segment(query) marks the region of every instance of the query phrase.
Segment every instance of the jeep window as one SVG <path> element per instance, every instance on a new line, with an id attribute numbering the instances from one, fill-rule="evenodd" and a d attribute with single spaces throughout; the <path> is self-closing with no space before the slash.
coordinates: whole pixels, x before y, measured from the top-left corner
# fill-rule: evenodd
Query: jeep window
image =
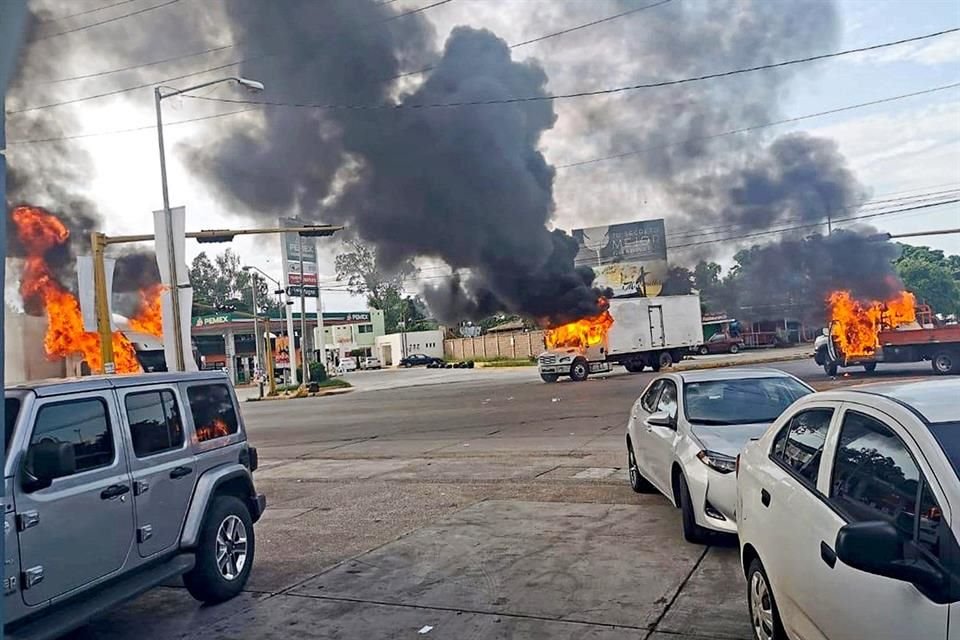
<path id="1" fill-rule="evenodd" d="M 25 463 L 28 472 L 33 473 L 33 453 L 44 448 L 67 443 L 73 446 L 77 473 L 108 466 L 114 461 L 114 445 L 105 403 L 96 397 L 87 399 L 43 405 L 38 412 Z"/>
<path id="2" fill-rule="evenodd" d="M 187 391 L 192 415 L 196 431 L 197 439 L 201 442 L 237 433 L 238 427 L 238 418 L 228 386 L 221 384 L 206 384 L 189 387 Z"/>
<path id="3" fill-rule="evenodd" d="M 14 433 L 19 412 L 21 405 L 20 399 L 16 398 L 5 398 L 5 452 L 9 452 L 10 444 Z"/>
<path id="4" fill-rule="evenodd" d="M 125 399 L 125 404 L 133 448 L 137 457 L 141 458 L 181 447 L 184 441 L 182 422 L 174 394 L 168 390 L 128 394 Z"/>

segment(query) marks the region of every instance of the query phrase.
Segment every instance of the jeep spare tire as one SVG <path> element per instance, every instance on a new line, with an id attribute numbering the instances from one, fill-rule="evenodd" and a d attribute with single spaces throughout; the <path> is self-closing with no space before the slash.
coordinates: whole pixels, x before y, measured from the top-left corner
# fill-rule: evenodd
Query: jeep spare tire
<path id="1" fill-rule="evenodd" d="M 213 499 L 199 534 L 195 567 L 184 576 L 184 583 L 190 594 L 199 601 L 210 604 L 223 602 L 236 596 L 242 591 L 249 578 L 255 555 L 255 537 L 253 523 L 248 509 L 244 502 L 232 495 L 218 495 Z"/>

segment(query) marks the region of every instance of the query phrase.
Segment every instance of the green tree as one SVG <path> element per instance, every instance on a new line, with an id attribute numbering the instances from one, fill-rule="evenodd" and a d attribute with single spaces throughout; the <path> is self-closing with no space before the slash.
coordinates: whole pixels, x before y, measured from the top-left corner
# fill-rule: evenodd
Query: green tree
<path id="1" fill-rule="evenodd" d="M 898 260 L 896 264 L 896 270 L 906 289 L 914 294 L 919 302 L 929 304 L 935 312 L 943 314 L 951 314 L 960 310 L 960 282 L 956 279 L 944 260 L 939 263 L 931 262 L 919 257 L 911 257 Z"/>
<path id="2" fill-rule="evenodd" d="M 669 269 L 662 288 L 661 295 L 686 295 L 691 293 L 693 288 L 693 272 L 684 267 L 678 266 L 674 266 Z"/>
<path id="3" fill-rule="evenodd" d="M 215 256 L 212 262 L 204 251 L 197 255 L 191 264 L 190 273 L 191 284 L 194 290 L 194 314 L 209 313 L 226 307 L 249 313 L 252 312 L 252 303 L 251 274 L 242 269 L 242 262 L 238 255 L 228 248 L 221 254 Z M 257 301 L 260 312 L 277 308 L 276 302 L 264 278 L 257 277 Z"/>
<path id="4" fill-rule="evenodd" d="M 428 326 L 425 304 L 417 297 L 406 296 L 403 291 L 403 281 L 416 271 L 410 266 L 391 274 L 380 267 L 374 249 L 360 242 L 354 241 L 349 252 L 336 256 L 335 265 L 337 280 L 345 282 L 350 293 L 365 296 L 370 307 L 384 311 L 385 328 L 388 333 L 396 332 L 405 324 L 407 331 L 418 330 L 410 327 Z"/>

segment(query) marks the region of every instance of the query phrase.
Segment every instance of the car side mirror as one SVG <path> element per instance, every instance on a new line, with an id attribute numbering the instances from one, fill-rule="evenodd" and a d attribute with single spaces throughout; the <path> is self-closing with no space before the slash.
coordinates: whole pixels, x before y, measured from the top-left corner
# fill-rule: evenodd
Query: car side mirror
<path id="1" fill-rule="evenodd" d="M 652 414 L 646 419 L 646 423 L 651 426 L 659 426 L 663 427 L 674 428 L 674 421 L 671 415 L 665 411 L 659 411 Z"/>
<path id="2" fill-rule="evenodd" d="M 53 442 L 42 442 L 32 445 L 28 449 L 25 467 L 26 480 L 23 488 L 28 491 L 36 491 L 49 487 L 54 479 L 71 475 L 76 472 L 75 450 L 72 444 Z"/>
<path id="3" fill-rule="evenodd" d="M 894 525 L 885 521 L 869 521 L 847 524 L 839 530 L 835 544 L 837 557 L 847 565 L 864 572 L 907 582 L 933 590 L 942 589 L 945 583 L 944 575 L 924 563 L 906 559 L 904 555 L 904 538 Z"/>

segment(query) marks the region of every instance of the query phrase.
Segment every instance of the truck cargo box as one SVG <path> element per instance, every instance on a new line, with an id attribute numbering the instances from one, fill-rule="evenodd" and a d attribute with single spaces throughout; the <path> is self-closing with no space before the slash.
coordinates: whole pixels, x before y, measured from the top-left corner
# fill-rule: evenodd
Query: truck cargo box
<path id="1" fill-rule="evenodd" d="M 699 295 L 682 295 L 645 298 L 612 299 L 610 303 L 610 312 L 614 319 L 607 338 L 607 357 L 646 351 L 692 347 L 703 343 L 700 302 Z"/>

